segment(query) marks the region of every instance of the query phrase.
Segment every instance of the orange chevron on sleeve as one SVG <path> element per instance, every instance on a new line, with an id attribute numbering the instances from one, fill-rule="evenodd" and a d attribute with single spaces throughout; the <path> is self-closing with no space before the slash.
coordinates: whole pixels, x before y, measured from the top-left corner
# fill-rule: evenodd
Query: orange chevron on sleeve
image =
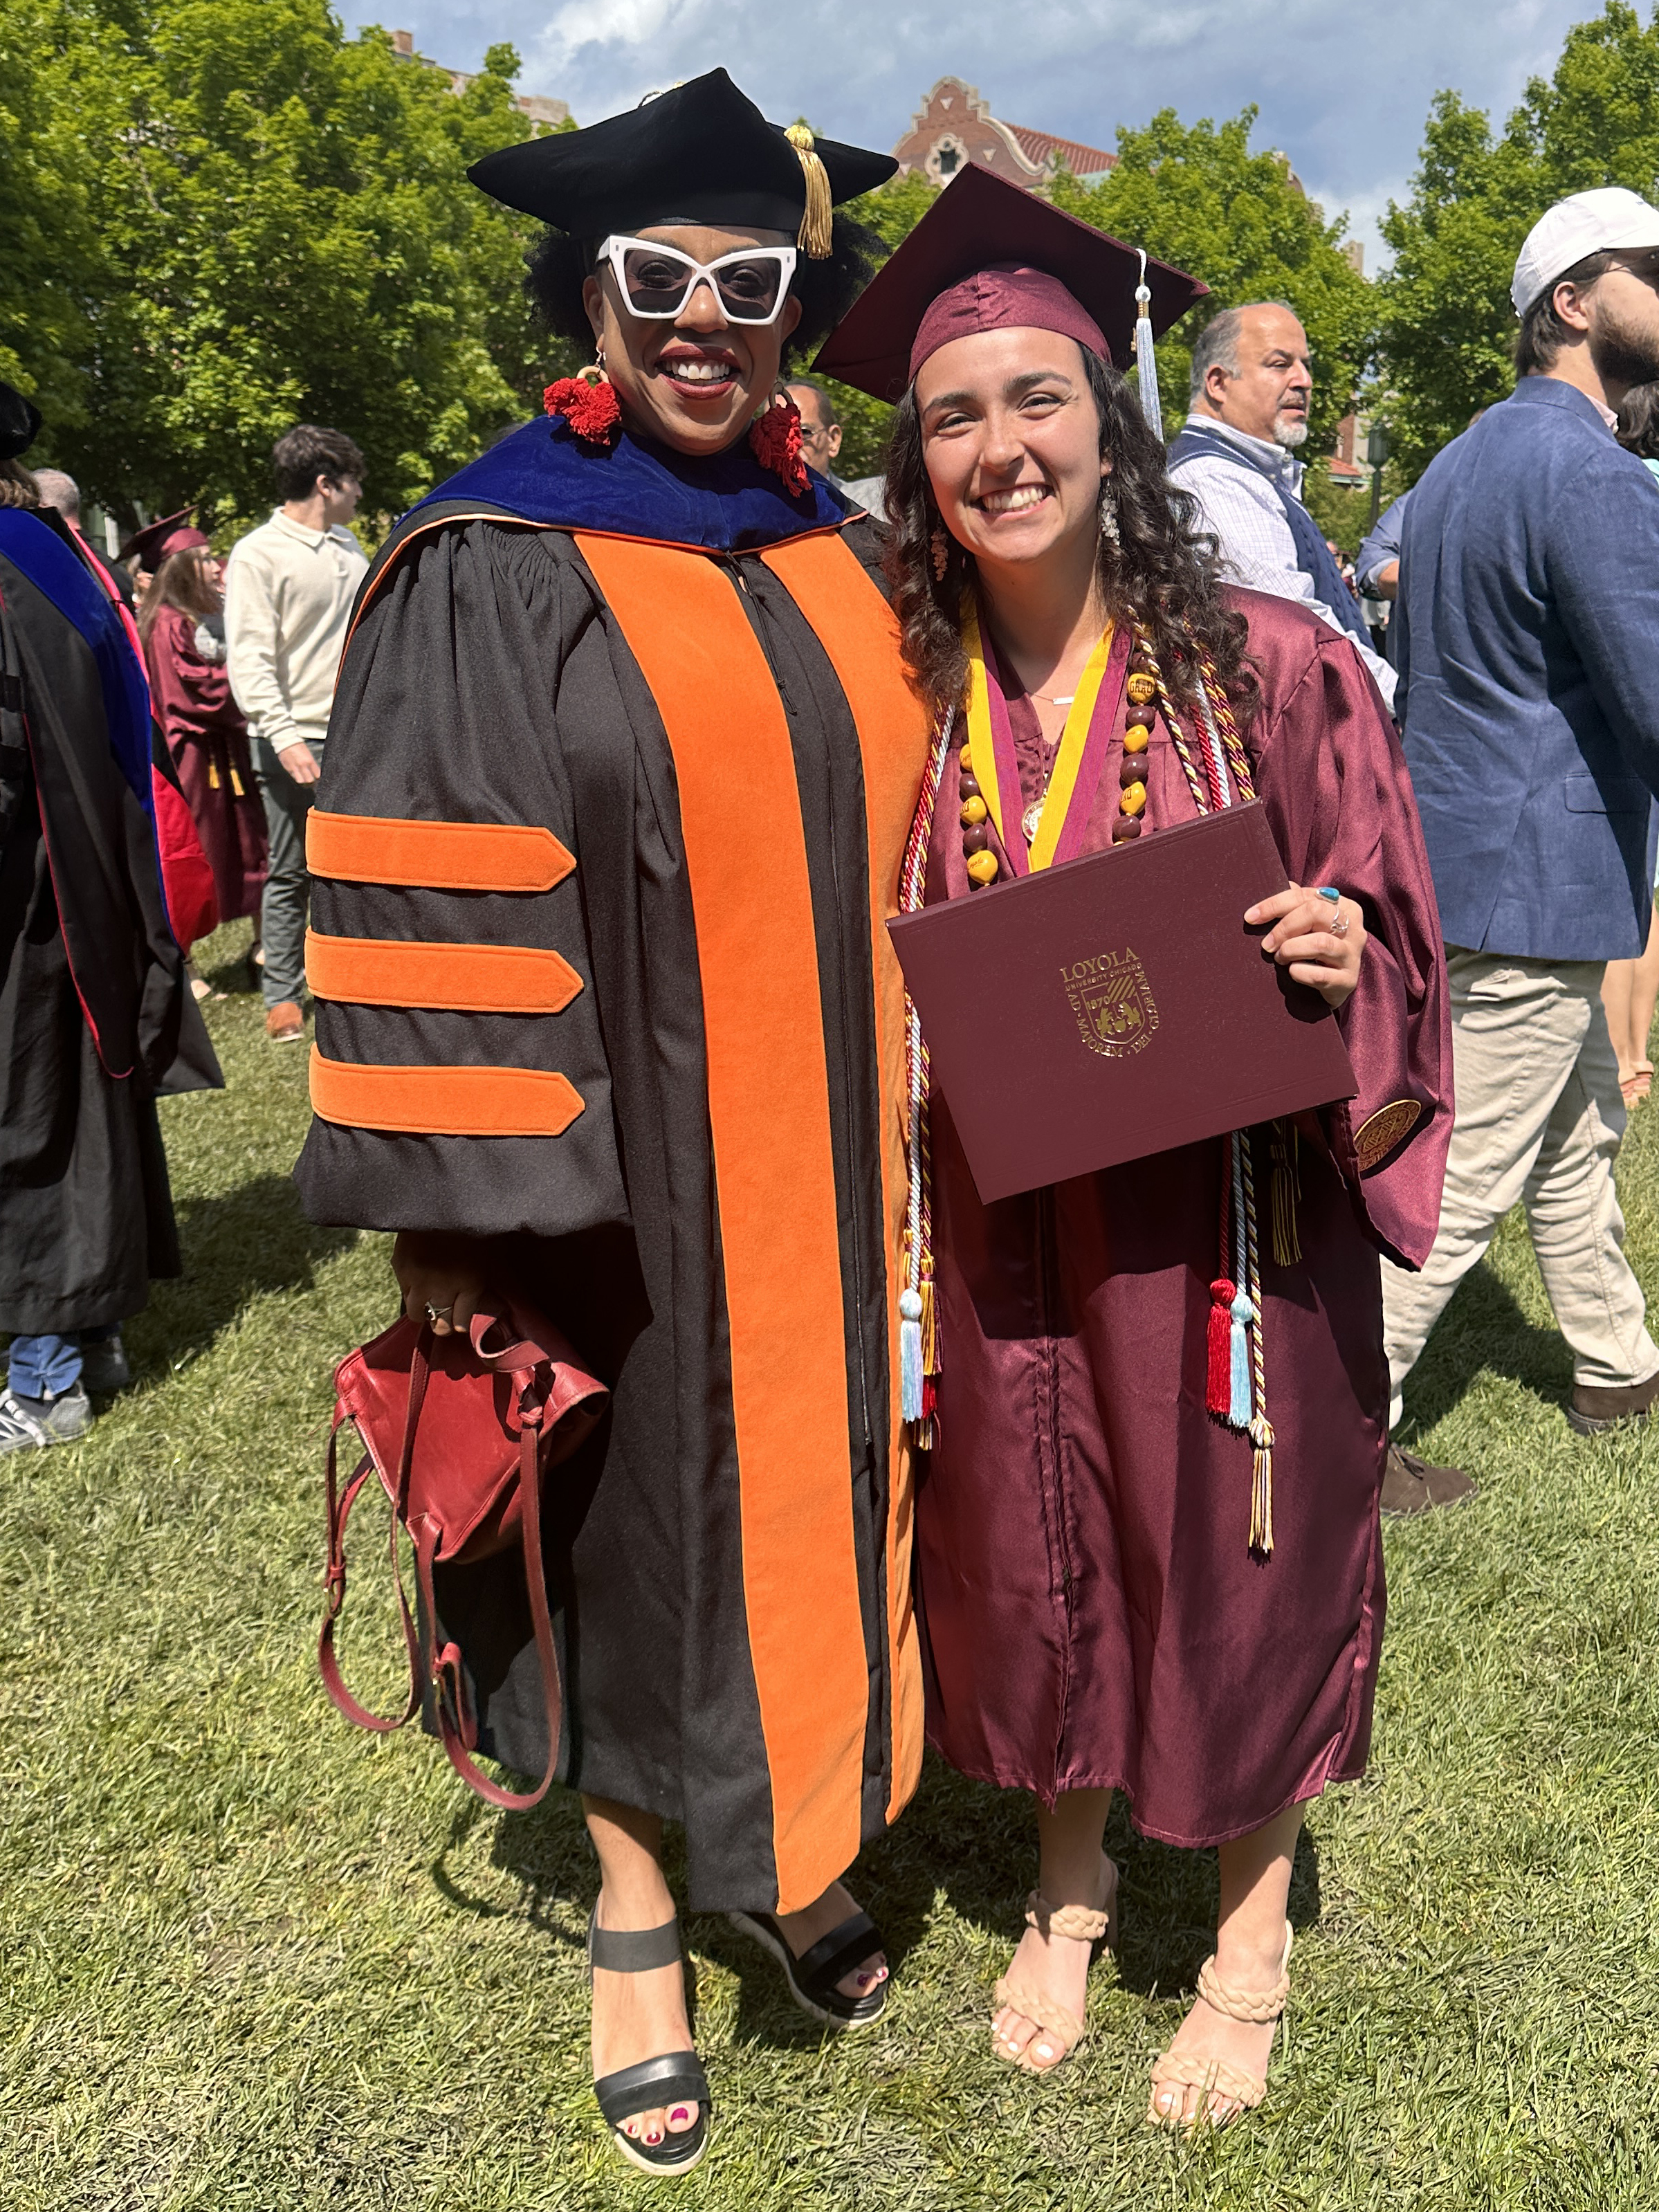
<path id="1" fill-rule="evenodd" d="M 326 935 L 307 932 L 304 967 L 309 988 L 318 999 L 397 1007 L 534 1014 L 559 1013 L 584 988 L 580 975 L 556 951 L 520 946 L 418 942 Z"/>
<path id="2" fill-rule="evenodd" d="M 538 892 L 550 890 L 575 868 L 575 859 L 550 830 L 538 825 L 455 823 L 335 814 L 313 807 L 307 828 L 307 862 L 309 872 L 319 877 L 397 886 L 468 891 Z"/>
<path id="3" fill-rule="evenodd" d="M 394 1066 L 344 1063 L 325 1059 L 313 1045 L 310 1066 L 311 1103 L 319 1117 L 337 1124 L 395 1133 L 481 1136 L 554 1137 L 562 1134 L 585 1109 L 581 1096 L 562 1073 L 526 1069 L 463 1066 Z"/>

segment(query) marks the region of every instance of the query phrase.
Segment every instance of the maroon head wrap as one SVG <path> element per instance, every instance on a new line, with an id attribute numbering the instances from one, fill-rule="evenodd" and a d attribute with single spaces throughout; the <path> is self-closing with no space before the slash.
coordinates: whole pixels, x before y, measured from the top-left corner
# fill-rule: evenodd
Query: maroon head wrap
<path id="1" fill-rule="evenodd" d="M 925 362 L 944 345 L 965 336 L 1012 327 L 1038 329 L 1066 336 L 1109 364 L 1110 350 L 1100 327 L 1071 291 L 1056 277 L 1036 268 L 1003 261 L 975 272 L 939 295 L 924 313 L 910 350 L 908 376 L 912 382 Z"/>

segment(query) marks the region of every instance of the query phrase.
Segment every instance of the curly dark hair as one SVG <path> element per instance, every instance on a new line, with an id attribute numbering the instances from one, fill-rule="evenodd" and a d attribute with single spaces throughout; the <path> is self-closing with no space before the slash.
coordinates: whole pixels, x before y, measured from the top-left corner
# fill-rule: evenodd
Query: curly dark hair
<path id="1" fill-rule="evenodd" d="M 1212 660 L 1242 728 L 1260 704 L 1257 673 L 1246 656 L 1247 627 L 1243 616 L 1223 605 L 1216 540 L 1200 530 L 1197 502 L 1167 481 L 1164 453 L 1123 376 L 1084 348 L 1088 382 L 1100 418 L 1100 453 L 1111 457 L 1120 544 L 1100 543 L 1098 572 L 1103 597 L 1115 621 L 1135 617 L 1149 631 L 1167 689 L 1175 702 L 1196 707 L 1196 662 L 1201 657 Z M 973 574 L 972 558 L 947 532 L 949 557 L 942 580 L 933 572 L 932 538 L 942 521 L 926 473 L 920 415 L 912 389 L 896 408 L 886 457 L 886 514 L 891 529 L 883 560 L 912 681 L 937 713 L 963 704 L 968 667 L 958 622 L 962 595 Z"/>
<path id="2" fill-rule="evenodd" d="M 1619 406 L 1616 437 L 1622 447 L 1642 458 L 1659 458 L 1659 383 L 1650 382 L 1631 387 Z"/>
<path id="3" fill-rule="evenodd" d="M 820 260 L 800 256 L 791 281 L 791 290 L 803 307 L 800 321 L 781 350 L 783 372 L 811 355 L 845 315 L 889 250 L 878 234 L 838 212 L 833 218 L 830 255 Z M 525 289 L 533 307 L 553 335 L 587 347 L 593 335 L 581 297 L 584 280 L 595 270 L 599 240 L 586 240 L 550 228 L 528 255 Z"/>

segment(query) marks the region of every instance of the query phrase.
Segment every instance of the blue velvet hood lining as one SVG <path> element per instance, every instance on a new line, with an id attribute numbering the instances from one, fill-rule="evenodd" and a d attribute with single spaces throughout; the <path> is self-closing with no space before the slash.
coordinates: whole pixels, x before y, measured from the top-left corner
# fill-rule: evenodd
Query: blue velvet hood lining
<path id="1" fill-rule="evenodd" d="M 134 650 L 115 604 L 88 572 L 86 563 L 66 546 L 50 526 L 26 509 L 0 508 L 0 549 L 78 631 L 94 655 L 101 688 L 109 743 L 125 778 L 146 813 L 154 818 L 154 798 L 151 785 L 151 714 L 147 675 Z"/>
<path id="2" fill-rule="evenodd" d="M 775 473 L 762 466 L 744 441 L 712 458 L 691 458 L 635 439 L 624 431 L 611 449 L 598 448 L 576 438 L 562 418 L 542 417 L 520 427 L 430 493 L 402 520 L 405 527 L 430 506 L 473 501 L 507 511 L 534 524 L 647 539 L 722 554 L 757 550 L 805 533 L 836 527 L 857 511 L 821 477 L 810 471 L 807 492 L 793 498 Z"/>

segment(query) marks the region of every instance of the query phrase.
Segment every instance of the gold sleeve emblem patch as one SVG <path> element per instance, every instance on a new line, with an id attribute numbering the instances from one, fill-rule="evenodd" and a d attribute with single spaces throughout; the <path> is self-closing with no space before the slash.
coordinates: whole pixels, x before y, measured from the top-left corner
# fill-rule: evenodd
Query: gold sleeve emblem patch
<path id="1" fill-rule="evenodd" d="M 1354 1142 L 1358 1167 L 1363 1174 L 1376 1168 L 1416 1125 L 1424 1112 L 1421 1102 L 1408 1098 L 1392 1102 L 1369 1117 L 1355 1133 Z"/>

